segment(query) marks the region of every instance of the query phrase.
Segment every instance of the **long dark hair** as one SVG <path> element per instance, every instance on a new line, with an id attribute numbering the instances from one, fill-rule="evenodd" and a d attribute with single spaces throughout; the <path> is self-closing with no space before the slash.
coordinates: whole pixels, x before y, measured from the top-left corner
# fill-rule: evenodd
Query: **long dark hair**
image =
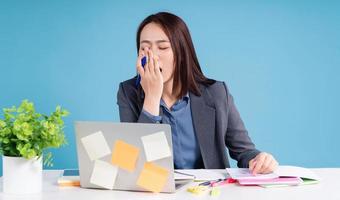
<path id="1" fill-rule="evenodd" d="M 169 38 L 174 55 L 174 75 L 173 86 L 172 90 L 175 94 L 179 98 L 185 95 L 189 91 L 193 93 L 198 96 L 202 95 L 199 88 L 199 84 L 210 85 L 214 83 L 215 81 L 204 76 L 197 58 L 193 43 L 190 34 L 189 30 L 187 26 L 183 20 L 179 17 L 173 14 L 166 12 L 158 12 L 160 13 L 153 14 L 145 18 L 138 27 L 136 39 L 137 47 L 137 55 L 140 47 L 140 35 L 142 30 L 146 25 L 150 23 L 154 23 L 158 24 Z"/>

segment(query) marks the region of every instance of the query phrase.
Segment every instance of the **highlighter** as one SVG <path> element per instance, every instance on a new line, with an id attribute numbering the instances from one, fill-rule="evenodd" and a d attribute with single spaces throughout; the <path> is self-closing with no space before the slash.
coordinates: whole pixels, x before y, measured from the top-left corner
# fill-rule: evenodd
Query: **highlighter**
<path id="1" fill-rule="evenodd" d="M 144 68 L 147 62 L 147 60 L 146 56 L 144 56 L 141 61 L 142 67 Z M 141 78 L 140 74 L 137 74 L 136 85 L 137 86 L 140 84 Z"/>

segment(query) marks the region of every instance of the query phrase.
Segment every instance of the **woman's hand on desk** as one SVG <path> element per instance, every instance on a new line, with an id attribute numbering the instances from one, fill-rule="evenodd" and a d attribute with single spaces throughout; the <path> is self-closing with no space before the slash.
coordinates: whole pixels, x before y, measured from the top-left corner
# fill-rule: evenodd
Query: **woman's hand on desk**
<path id="1" fill-rule="evenodd" d="M 160 101 L 163 91 L 163 77 L 161 73 L 159 64 L 158 59 L 157 57 L 154 57 L 153 52 L 147 48 L 141 52 L 139 58 L 138 56 L 137 65 L 137 70 L 141 77 L 141 81 L 140 83 L 142 87 L 145 94 L 145 96 L 143 108 L 150 113 L 156 116 L 159 115 L 159 105 Z M 144 69 L 141 64 L 141 59 L 145 56 L 147 56 L 147 62 L 145 66 L 144 65 Z"/>
<path id="2" fill-rule="evenodd" d="M 257 174 L 259 173 L 264 174 L 273 172 L 277 167 L 278 166 L 278 162 L 275 159 L 271 154 L 264 152 L 260 152 L 256 157 L 249 161 L 249 170 L 252 171 L 253 174 Z"/>

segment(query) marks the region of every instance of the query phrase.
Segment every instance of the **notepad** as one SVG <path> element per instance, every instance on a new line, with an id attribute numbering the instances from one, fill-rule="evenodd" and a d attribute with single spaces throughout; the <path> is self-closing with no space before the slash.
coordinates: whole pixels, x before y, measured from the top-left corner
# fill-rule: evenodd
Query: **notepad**
<path id="1" fill-rule="evenodd" d="M 274 173 L 264 174 L 258 174 L 254 175 L 248 168 L 228 168 L 226 169 L 228 173 L 231 177 L 232 178 L 238 180 L 244 180 L 242 179 L 249 180 L 261 180 L 278 178 L 280 176 Z"/>
<path id="2" fill-rule="evenodd" d="M 144 149 L 146 156 L 146 160 L 149 162 L 160 159 L 165 158 L 171 156 L 171 154 L 168 142 L 164 132 L 158 132 L 156 133 L 141 137 L 142 142 L 144 147 Z"/>
<path id="3" fill-rule="evenodd" d="M 102 132 L 100 131 L 99 131 L 89 135 L 82 138 L 81 137 L 81 141 L 91 161 L 93 161 L 100 158 L 110 154 L 112 152 L 111 151 L 108 145 Z"/>
<path id="4" fill-rule="evenodd" d="M 242 179 L 238 180 L 239 184 L 242 185 L 284 185 L 298 185 L 302 183 L 303 182 L 301 178 L 297 177 L 277 177 L 279 178 L 267 179 Z"/>
<path id="5" fill-rule="evenodd" d="M 143 188 L 152 192 L 156 192 L 156 193 L 161 191 L 166 183 L 169 175 L 169 171 L 167 169 L 153 163 L 149 162 L 148 162 L 144 164 L 144 167 L 137 181 L 137 185 Z"/>
<path id="6" fill-rule="evenodd" d="M 261 185 L 262 184 L 258 185 L 265 188 L 269 188 L 284 187 L 289 187 L 293 185 L 285 184 L 267 184 Z M 310 185 L 319 183 L 319 181 L 317 180 L 302 178 L 301 177 L 302 181 L 299 185 Z"/>
<path id="7" fill-rule="evenodd" d="M 116 165 L 121 168 L 130 172 L 133 172 L 136 166 L 136 162 L 139 154 L 139 149 L 136 147 L 121 140 L 116 140 L 115 142 L 113 151 L 112 156 L 112 164 Z"/>
<path id="8" fill-rule="evenodd" d="M 314 172 L 308 169 L 300 167 L 292 166 L 279 166 L 273 173 L 265 174 L 259 174 L 253 175 L 248 168 L 227 168 L 226 170 L 231 177 L 239 181 L 240 185 L 259 185 L 263 186 L 267 185 L 273 187 L 276 185 L 284 185 L 282 186 L 291 185 L 303 185 L 306 179 L 306 185 L 309 179 L 311 184 L 314 179 L 313 184 L 321 180 Z"/>
<path id="9" fill-rule="evenodd" d="M 109 189 L 113 189 L 117 174 L 118 171 L 118 167 L 106 162 L 100 160 L 96 160 L 94 166 L 93 170 L 91 175 L 90 182 L 91 183 L 104 188 Z"/>
<path id="10" fill-rule="evenodd" d="M 273 172 L 276 174 L 280 176 L 289 176 L 298 177 L 306 179 L 316 180 L 319 181 L 321 180 L 319 176 L 317 174 L 310 170 L 306 168 L 294 166 L 280 166 Z"/>

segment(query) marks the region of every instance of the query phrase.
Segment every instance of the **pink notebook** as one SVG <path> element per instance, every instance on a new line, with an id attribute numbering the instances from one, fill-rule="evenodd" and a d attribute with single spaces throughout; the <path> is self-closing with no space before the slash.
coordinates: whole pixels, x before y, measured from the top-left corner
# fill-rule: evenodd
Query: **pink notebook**
<path id="1" fill-rule="evenodd" d="M 244 179 L 238 180 L 239 184 L 242 185 L 273 185 L 277 184 L 292 185 L 298 185 L 304 181 L 301 178 L 297 177 L 279 177 L 277 178 L 260 180 L 252 179 Z"/>

